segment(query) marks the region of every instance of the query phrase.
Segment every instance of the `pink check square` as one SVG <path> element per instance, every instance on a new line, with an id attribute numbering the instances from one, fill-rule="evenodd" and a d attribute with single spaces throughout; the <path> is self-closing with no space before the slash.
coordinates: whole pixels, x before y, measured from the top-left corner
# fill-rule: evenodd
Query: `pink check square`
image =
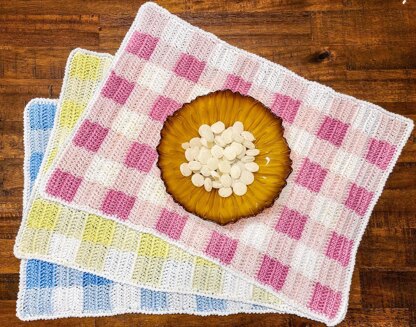
<path id="1" fill-rule="evenodd" d="M 289 267 L 283 264 L 277 260 L 267 255 L 264 255 L 262 263 L 257 275 L 257 279 L 263 283 L 272 286 L 277 292 L 283 288 L 287 276 L 289 271 Z"/>
<path id="2" fill-rule="evenodd" d="M 124 162 L 127 167 L 138 169 L 140 171 L 145 172 L 149 172 L 157 158 L 157 152 L 151 147 L 145 144 L 137 143 L 139 142 L 134 142 L 131 146 L 128 152 Z"/>
<path id="3" fill-rule="evenodd" d="M 51 195 L 58 197 L 68 202 L 72 201 L 82 181 L 82 178 L 73 175 L 67 172 L 65 172 L 57 168 L 53 173 L 47 184 L 46 188 L 46 192 Z"/>
<path id="4" fill-rule="evenodd" d="M 375 139 L 371 139 L 369 142 L 367 151 L 366 156 L 366 160 L 371 163 L 379 167 L 380 169 L 385 170 L 388 166 L 393 157 L 395 152 L 396 152 L 396 148 L 392 145 L 385 141 Z"/>
<path id="5" fill-rule="evenodd" d="M 364 188 L 357 185 L 354 182 L 350 187 L 347 199 L 346 198 L 345 206 L 349 208 L 354 211 L 361 216 L 364 216 L 370 204 L 373 197 L 373 193 L 369 192 Z"/>
<path id="6" fill-rule="evenodd" d="M 150 114 L 151 118 L 158 121 L 164 122 L 168 116 L 172 115 L 175 111 L 181 107 L 181 105 L 177 102 L 172 99 L 163 96 L 159 96 L 156 100 L 152 107 Z"/>
<path id="7" fill-rule="evenodd" d="M 108 129 L 104 127 L 97 123 L 92 122 L 89 120 L 85 120 L 80 127 L 75 136 L 72 142 L 79 147 L 83 147 L 93 152 L 97 152 L 106 137 L 108 133 Z"/>
<path id="8" fill-rule="evenodd" d="M 156 229 L 163 234 L 167 235 L 171 238 L 177 240 L 179 239 L 186 224 L 187 220 L 187 216 L 181 216 L 174 212 L 172 212 L 166 209 L 163 209 L 161 214 L 158 220 L 156 225 Z"/>
<path id="9" fill-rule="evenodd" d="M 197 58 L 191 55 L 187 54 L 182 54 L 175 67 L 174 71 L 177 75 L 185 78 L 190 80 L 195 83 L 198 82 L 200 76 L 205 67 L 206 63 L 197 59 Z"/>
<path id="10" fill-rule="evenodd" d="M 345 267 L 347 266 L 350 260 L 353 245 L 353 241 L 341 235 L 339 235 L 335 232 L 333 232 L 329 241 L 326 251 L 326 256 L 334 260 L 338 261 Z"/>
<path id="11" fill-rule="evenodd" d="M 104 213 L 111 215 L 117 216 L 120 220 L 127 220 L 128 217 L 133 207 L 136 200 L 135 197 L 130 196 L 122 192 L 114 190 L 109 190 L 102 204 L 101 209 Z"/>
<path id="12" fill-rule="evenodd" d="M 112 71 L 101 92 L 104 97 L 111 99 L 115 102 L 119 104 L 124 105 L 129 97 L 134 88 L 135 84 L 119 76 L 113 71 Z"/>
<path id="13" fill-rule="evenodd" d="M 246 81 L 242 78 L 238 76 L 233 74 L 229 74 L 226 80 L 224 87 L 226 89 L 228 89 L 234 92 L 238 92 L 244 95 L 246 95 L 251 87 L 252 83 Z"/>
<path id="14" fill-rule="evenodd" d="M 323 168 L 317 163 L 313 162 L 306 157 L 296 179 L 296 183 L 307 188 L 312 191 L 318 193 L 320 190 L 323 183 L 328 172 L 327 170 Z"/>
<path id="15" fill-rule="evenodd" d="M 306 223 L 307 221 L 307 217 L 294 210 L 287 208 L 289 207 L 284 207 L 280 217 L 275 228 L 279 232 L 286 234 L 290 237 L 294 239 L 298 240 L 300 239 Z"/>
<path id="16" fill-rule="evenodd" d="M 149 60 L 159 40 L 159 39 L 152 36 L 151 35 L 138 32 L 134 32 L 127 46 L 126 51 L 146 60 Z"/>
<path id="17" fill-rule="evenodd" d="M 341 146 L 341 145 L 349 127 L 349 125 L 342 122 L 336 119 L 326 116 L 317 133 L 318 138 L 329 141 L 337 147 Z"/>
<path id="18" fill-rule="evenodd" d="M 271 107 L 272 112 L 276 114 L 277 116 L 281 117 L 283 121 L 292 124 L 296 116 L 300 106 L 301 102 L 292 98 L 289 96 L 277 93 L 275 97 L 274 101 Z"/>
<path id="19" fill-rule="evenodd" d="M 327 316 L 331 319 L 335 317 L 338 312 L 341 302 L 341 293 L 333 290 L 327 286 L 321 284 L 321 283 L 317 282 L 314 287 L 313 293 L 312 297 L 309 302 L 308 307 L 314 311 L 321 313 Z"/>
<path id="20" fill-rule="evenodd" d="M 213 257 L 218 259 L 225 264 L 229 264 L 232 260 L 235 254 L 238 245 L 238 241 L 230 238 L 215 231 L 211 234 L 211 238 L 207 247 L 205 250 L 205 253 Z"/>

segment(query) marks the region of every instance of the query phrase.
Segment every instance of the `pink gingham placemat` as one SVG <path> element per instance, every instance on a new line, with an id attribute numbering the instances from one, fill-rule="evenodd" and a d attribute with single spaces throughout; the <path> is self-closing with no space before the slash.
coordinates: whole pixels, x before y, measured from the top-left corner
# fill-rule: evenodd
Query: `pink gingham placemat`
<path id="1" fill-rule="evenodd" d="M 116 220 L 136 229 L 153 233 L 191 253 L 213 260 L 240 276 L 270 291 L 287 303 L 311 318 L 335 325 L 345 316 L 352 273 L 358 246 L 372 210 L 393 167 L 413 127 L 413 121 L 384 110 L 378 106 L 339 94 L 327 87 L 304 79 L 276 64 L 232 46 L 189 24 L 153 3 L 147 3 L 142 6 L 115 59 L 111 72 L 101 90 L 89 104 L 86 114 L 42 186 L 44 196 L 75 208 Z M 292 151 L 293 171 L 284 190 L 274 206 L 255 217 L 222 227 L 193 216 L 173 201 L 164 188 L 156 162 L 160 131 L 167 116 L 196 97 L 219 89 L 229 89 L 255 97 L 283 119 L 286 139 Z"/>

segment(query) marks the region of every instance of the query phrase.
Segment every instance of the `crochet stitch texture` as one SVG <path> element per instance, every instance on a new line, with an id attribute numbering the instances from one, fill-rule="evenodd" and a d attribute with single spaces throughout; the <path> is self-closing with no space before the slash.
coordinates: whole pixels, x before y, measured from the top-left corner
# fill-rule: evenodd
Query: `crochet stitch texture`
<path id="1" fill-rule="evenodd" d="M 96 256 L 100 261 L 89 262 L 89 258 L 72 258 L 96 269 L 117 276 L 115 261 L 119 261 L 119 254 L 108 253 L 106 247 L 120 236 L 114 231 L 123 224 L 137 230 L 153 233 L 189 252 L 218 263 L 222 275 L 230 271 L 257 286 L 267 290 L 308 317 L 330 324 L 338 323 L 345 314 L 356 251 L 372 210 L 413 126 L 411 121 L 368 103 L 340 94 L 319 84 L 307 81 L 282 67 L 229 45 L 215 37 L 192 26 L 156 5 L 149 3 L 142 6 L 116 57 L 105 83 L 88 106 L 87 113 L 41 186 L 42 195 L 71 207 L 39 207 L 52 213 L 42 231 L 48 239 L 62 210 L 86 210 L 84 218 L 91 219 L 85 226 L 97 226 L 94 214 L 110 218 L 102 225 L 104 240 L 94 234 L 93 239 L 102 246 Z M 272 208 L 252 219 L 221 228 L 187 213 L 167 196 L 154 161 L 154 154 L 163 120 L 170 113 L 199 95 L 226 88 L 247 94 L 261 101 L 284 120 L 285 136 L 292 150 L 293 172 L 281 196 Z M 127 277 L 130 283 L 155 281 L 153 276 L 145 278 L 137 257 Z M 167 250 L 158 250 L 163 259 L 167 257 Z M 152 266 L 161 265 L 156 256 Z M 140 247 L 140 241 L 129 243 Z M 178 269 L 171 269 L 172 274 L 178 273 Z M 161 230 L 156 226 L 168 226 Z"/>
<path id="2" fill-rule="evenodd" d="M 214 264 L 199 257 L 192 256 L 152 235 L 138 232 L 102 218 L 75 210 L 44 199 L 37 193 L 38 179 L 31 198 L 31 209 L 25 211 L 22 224 L 16 241 L 15 250 L 16 257 L 30 259 L 40 259 L 57 264 L 61 264 L 117 281 L 145 287 L 154 290 L 189 293 L 270 306 L 278 311 L 293 312 L 269 293 L 244 281 Z M 110 55 L 98 54 L 86 50 L 78 49 L 72 52 L 68 60 L 56 121 L 41 169 L 41 174 L 45 174 L 59 149 L 66 141 L 70 132 L 82 114 L 89 99 L 97 89 L 107 67 Z M 113 259 L 103 265 L 104 257 Z M 133 271 L 135 279 L 131 278 Z M 113 236 L 110 243 L 109 236 Z"/>
<path id="3" fill-rule="evenodd" d="M 77 317 L 111 315 L 125 313 L 183 313 L 203 315 L 214 314 L 218 315 L 242 312 L 253 313 L 262 313 L 273 311 L 261 306 L 196 295 L 154 291 L 112 281 L 108 279 L 62 266 L 34 259 L 21 261 L 19 290 L 17 305 L 17 314 L 20 319 L 25 320 L 47 319 L 73 316 Z M 53 125 L 56 111 L 57 101 L 46 99 L 32 99 L 26 107 L 24 114 L 25 146 L 24 171 L 26 192 L 28 196 L 39 171 Z"/>
<path id="4" fill-rule="evenodd" d="M 24 149 L 25 153 L 24 160 L 24 181 L 23 204 L 24 208 L 28 200 L 41 164 L 44 157 L 44 152 L 46 148 L 54 122 L 55 112 L 56 112 L 57 100 L 47 99 L 33 99 L 26 106 L 24 114 L 24 130 L 28 131 L 29 135 L 25 135 L 24 140 Z"/>

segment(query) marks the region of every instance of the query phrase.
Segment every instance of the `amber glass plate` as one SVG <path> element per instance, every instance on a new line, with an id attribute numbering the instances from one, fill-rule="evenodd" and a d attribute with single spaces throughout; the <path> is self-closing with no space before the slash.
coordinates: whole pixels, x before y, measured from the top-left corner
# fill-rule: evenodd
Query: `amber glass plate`
<path id="1" fill-rule="evenodd" d="M 273 204 L 286 184 L 286 180 L 291 171 L 290 149 L 283 135 L 283 127 L 280 119 L 261 103 L 251 97 L 225 90 L 198 97 L 178 110 L 166 120 L 161 132 L 161 139 L 157 149 L 159 154 L 158 163 L 167 191 L 175 201 L 184 207 L 187 211 L 205 219 L 210 220 L 222 225 L 255 215 Z M 198 130 L 202 124 L 210 125 L 218 121 L 223 121 L 227 127 L 233 125 L 236 120 L 244 123 L 244 129 L 252 133 L 256 137 L 255 145 L 260 152 L 255 161 L 259 166 L 259 171 L 254 174 L 256 180 L 249 186 L 246 195 L 238 196 L 234 194 L 227 198 L 220 197 L 216 188 L 209 192 L 202 187 L 198 188 L 193 185 L 190 177 L 184 177 L 180 171 L 180 165 L 185 161 L 185 150 L 180 146 L 194 137 L 199 137 Z"/>

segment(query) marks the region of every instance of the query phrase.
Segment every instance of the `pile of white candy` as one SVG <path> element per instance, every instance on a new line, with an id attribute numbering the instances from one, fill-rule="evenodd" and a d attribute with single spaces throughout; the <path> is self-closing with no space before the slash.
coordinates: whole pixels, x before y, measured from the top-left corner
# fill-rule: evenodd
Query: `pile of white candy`
<path id="1" fill-rule="evenodd" d="M 220 197 L 229 197 L 233 193 L 239 196 L 243 196 L 247 191 L 247 185 L 253 184 L 254 178 L 253 173 L 259 170 L 258 164 L 254 162 L 255 158 L 260 152 L 254 145 L 255 137 L 249 132 L 244 130 L 243 122 L 237 121 L 231 126 L 226 128 L 223 122 L 219 121 L 210 126 L 205 124 L 200 126 L 199 131 L 200 137 L 194 137 L 188 142 L 182 144 L 187 162 L 180 165 L 180 170 L 183 176 L 191 176 L 192 183 L 197 187 L 204 187 L 207 192 L 217 188 Z"/>

